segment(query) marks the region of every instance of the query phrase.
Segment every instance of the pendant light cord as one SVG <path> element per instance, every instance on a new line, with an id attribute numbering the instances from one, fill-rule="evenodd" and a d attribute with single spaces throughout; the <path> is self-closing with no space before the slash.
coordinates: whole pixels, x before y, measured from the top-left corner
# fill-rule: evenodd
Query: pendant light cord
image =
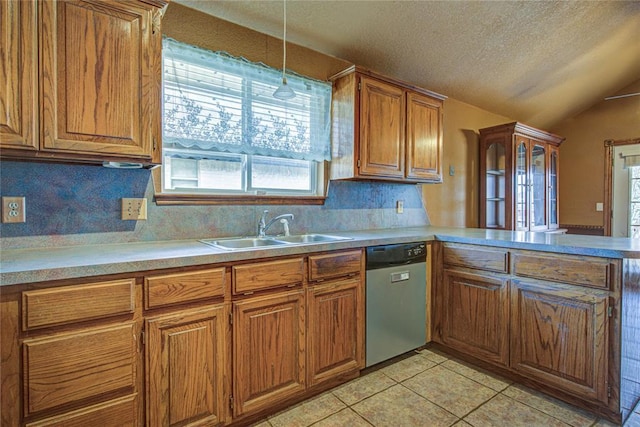
<path id="1" fill-rule="evenodd" d="M 286 0 L 283 0 L 284 10 L 284 17 L 283 44 L 283 68 L 282 66 L 283 74 L 283 82 L 286 77 L 285 77 L 286 55 L 286 27 L 287 29 L 286 21 L 287 17 L 286 8 Z"/>

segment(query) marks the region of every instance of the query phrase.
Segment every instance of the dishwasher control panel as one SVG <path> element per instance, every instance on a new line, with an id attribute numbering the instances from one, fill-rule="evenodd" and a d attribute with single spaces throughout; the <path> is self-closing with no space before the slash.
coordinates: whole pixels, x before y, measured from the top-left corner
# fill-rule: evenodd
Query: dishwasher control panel
<path id="1" fill-rule="evenodd" d="M 366 269 L 369 270 L 382 268 L 399 265 L 404 265 L 422 262 L 426 262 L 426 244 L 423 242 L 416 242 L 414 243 L 385 245 L 368 247 L 366 251 Z"/>

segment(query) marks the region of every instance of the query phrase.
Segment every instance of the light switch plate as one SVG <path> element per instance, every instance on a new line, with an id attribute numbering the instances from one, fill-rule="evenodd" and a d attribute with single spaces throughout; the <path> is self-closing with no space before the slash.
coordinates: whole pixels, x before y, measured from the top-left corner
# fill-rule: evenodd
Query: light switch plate
<path id="1" fill-rule="evenodd" d="M 147 220 L 147 198 L 122 198 L 122 220 Z"/>

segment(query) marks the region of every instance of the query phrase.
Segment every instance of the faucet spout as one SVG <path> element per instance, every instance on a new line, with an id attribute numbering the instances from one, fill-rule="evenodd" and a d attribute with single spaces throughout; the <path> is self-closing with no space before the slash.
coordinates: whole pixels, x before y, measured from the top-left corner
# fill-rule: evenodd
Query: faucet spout
<path id="1" fill-rule="evenodd" d="M 266 236 L 267 231 L 273 223 L 283 220 L 288 221 L 294 221 L 294 215 L 290 213 L 282 214 L 277 216 L 266 222 L 266 216 L 269 212 L 268 210 L 264 210 L 262 215 L 258 223 L 258 237 L 261 238 Z M 285 231 L 288 231 L 288 222 L 286 227 Z"/>

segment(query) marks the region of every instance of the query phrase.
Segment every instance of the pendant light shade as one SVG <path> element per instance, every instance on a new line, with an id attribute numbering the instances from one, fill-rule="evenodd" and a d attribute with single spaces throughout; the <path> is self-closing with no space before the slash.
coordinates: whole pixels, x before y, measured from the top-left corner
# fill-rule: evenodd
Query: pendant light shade
<path id="1" fill-rule="evenodd" d="M 286 65 L 286 0 L 283 0 L 284 17 L 283 22 L 284 22 L 283 37 L 283 56 L 282 79 L 282 83 L 276 90 L 273 94 L 273 97 L 283 100 L 291 99 L 297 96 L 291 87 L 287 85 L 287 81 L 285 73 Z"/>

